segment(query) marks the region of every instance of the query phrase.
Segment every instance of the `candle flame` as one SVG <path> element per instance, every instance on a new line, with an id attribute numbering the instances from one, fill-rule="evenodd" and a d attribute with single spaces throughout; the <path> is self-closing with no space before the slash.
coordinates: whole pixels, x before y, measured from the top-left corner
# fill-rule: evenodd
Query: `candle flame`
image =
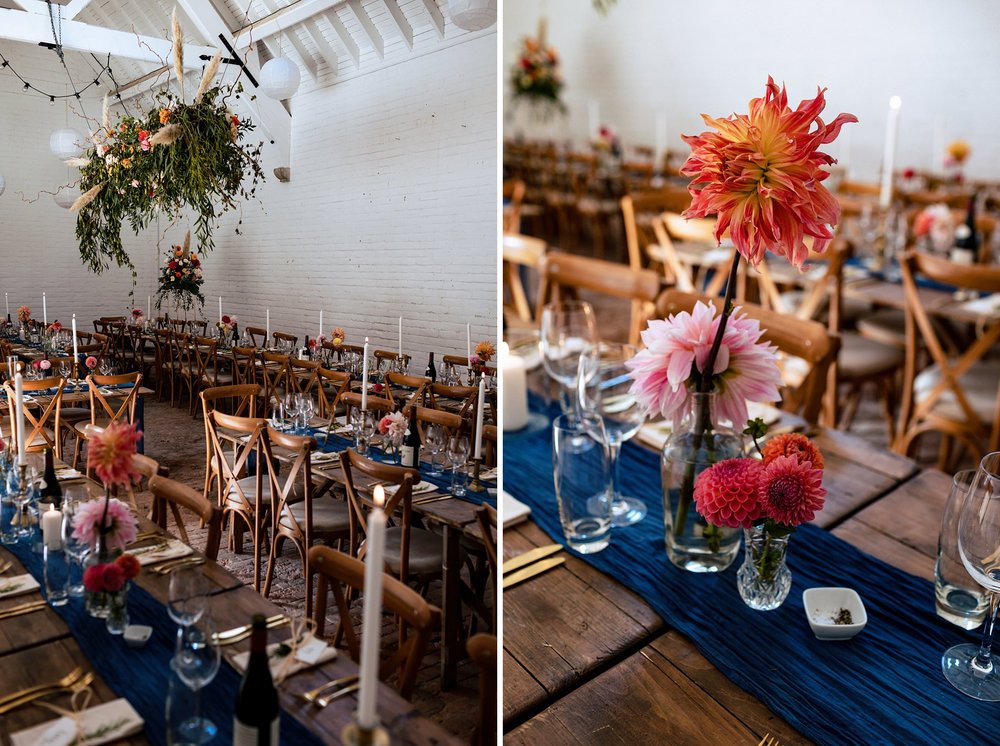
<path id="1" fill-rule="evenodd" d="M 889 104 L 890 108 L 899 110 L 901 107 L 901 97 L 893 95 L 890 99 Z"/>
<path id="2" fill-rule="evenodd" d="M 377 508 L 382 509 L 385 503 L 385 494 L 383 485 L 380 484 L 375 486 L 373 493 L 373 499 Z"/>

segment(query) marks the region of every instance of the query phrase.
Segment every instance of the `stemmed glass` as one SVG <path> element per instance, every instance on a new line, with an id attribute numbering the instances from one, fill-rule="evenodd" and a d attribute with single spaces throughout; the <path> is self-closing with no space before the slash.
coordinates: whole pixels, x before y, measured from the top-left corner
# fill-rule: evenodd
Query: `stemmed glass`
<path id="1" fill-rule="evenodd" d="M 993 628 L 1000 599 L 1000 452 L 993 452 L 983 458 L 966 498 L 959 521 L 958 536 L 959 553 L 967 571 L 988 592 L 989 602 L 980 645 L 962 644 L 952 647 L 943 654 L 942 669 L 949 682 L 962 693 L 981 701 L 1000 701 L 1000 656 L 991 652 Z"/>
<path id="2" fill-rule="evenodd" d="M 581 411 L 597 415 L 603 422 L 603 436 L 610 453 L 613 484 L 612 525 L 619 527 L 631 525 L 642 520 L 648 511 L 645 503 L 633 497 L 623 496 L 620 491 L 619 458 L 622 444 L 637 434 L 645 419 L 644 412 L 636 397 L 631 391 L 632 379 L 626 362 L 635 356 L 637 348 L 629 344 L 602 343 L 587 350 L 580 358 L 578 389 Z"/>
<path id="3" fill-rule="evenodd" d="M 466 489 L 464 481 L 462 478 L 464 472 L 460 471 L 464 468 L 469 456 L 469 442 L 467 438 L 463 436 L 454 436 L 449 439 L 446 452 L 449 464 L 452 470 L 452 493 L 455 495 L 464 495 Z"/>
<path id="4" fill-rule="evenodd" d="M 206 615 L 195 623 L 181 628 L 172 667 L 181 681 L 195 694 L 193 712 L 192 716 L 173 726 L 187 743 L 196 744 L 207 743 L 217 734 L 217 727 L 212 721 L 200 715 L 200 691 L 215 678 L 220 666 L 221 655 L 219 646 L 210 643 L 215 632 L 215 626 L 211 617 Z"/>
<path id="5" fill-rule="evenodd" d="M 84 593 L 84 587 L 82 581 L 82 563 L 90 548 L 89 543 L 74 536 L 74 528 L 73 524 L 77 510 L 82 503 L 80 498 L 65 494 L 62 504 L 63 521 L 62 526 L 62 544 L 70 563 L 70 577 L 69 596 L 74 597 L 82 597 Z"/>
<path id="6" fill-rule="evenodd" d="M 201 568 L 197 566 L 183 566 L 171 571 L 168 594 L 168 612 L 172 620 L 179 625 L 178 638 L 182 636 L 183 630 L 195 624 L 204 616 L 207 604 L 207 599 L 205 593 L 205 581 Z"/>
<path id="7" fill-rule="evenodd" d="M 101 375 L 108 376 L 112 374 L 114 368 L 110 360 L 105 358 L 100 361 L 99 367 L 99 371 Z"/>
<path id="8" fill-rule="evenodd" d="M 284 396 L 284 404 L 285 414 L 290 424 L 290 430 L 294 432 L 297 425 L 297 417 L 299 413 L 299 401 L 297 398 L 296 394 L 289 393 Z"/>
<path id="9" fill-rule="evenodd" d="M 358 407 L 351 410 L 351 423 L 355 437 L 355 449 L 359 455 L 363 456 L 367 454 L 368 444 L 376 429 L 376 422 L 374 417 L 368 412 L 363 410 Z"/>
<path id="10" fill-rule="evenodd" d="M 428 470 L 428 476 L 441 476 L 443 473 L 443 467 L 437 464 L 437 457 L 444 447 L 447 433 L 444 427 L 440 425 L 431 423 L 426 426 L 424 432 L 425 440 L 424 447 L 428 454 L 430 466 Z"/>
<path id="11" fill-rule="evenodd" d="M 300 416 L 302 429 L 302 433 L 305 434 L 312 418 L 316 410 L 315 402 L 309 394 L 301 393 L 296 395 L 298 402 L 298 412 Z"/>
<path id="12" fill-rule="evenodd" d="M 544 306 L 541 321 L 541 339 L 542 359 L 546 372 L 560 384 L 560 403 L 564 414 L 576 413 L 577 409 L 576 383 L 579 371 L 579 361 L 581 354 L 599 341 L 593 308 L 589 303 L 578 301 L 557 301 Z"/>
<path id="13" fill-rule="evenodd" d="M 71 364 L 66 360 L 61 360 L 59 366 L 59 375 L 64 379 L 68 381 L 72 372 Z"/>

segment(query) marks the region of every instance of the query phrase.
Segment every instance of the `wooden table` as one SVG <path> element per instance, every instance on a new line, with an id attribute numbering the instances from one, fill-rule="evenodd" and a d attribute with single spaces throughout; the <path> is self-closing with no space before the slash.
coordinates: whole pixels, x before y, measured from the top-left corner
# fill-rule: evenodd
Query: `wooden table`
<path id="1" fill-rule="evenodd" d="M 85 665 L 86 661 L 65 622 L 50 607 L 0 622 L 0 695 L 51 680 L 77 663 Z M 357 694 L 340 699 L 320 711 L 300 698 L 301 693 L 335 678 L 357 672 L 358 668 L 344 653 L 334 660 L 292 676 L 278 689 L 282 707 L 326 743 L 339 743 L 341 729 L 352 720 L 357 704 Z M 244 624 L 255 614 L 273 615 L 281 613 L 278 607 L 241 582 L 216 562 L 208 561 L 203 567 L 211 588 L 210 611 L 220 631 Z M 433 722 L 424 718 L 391 687 L 381 684 L 379 694 L 379 713 L 394 743 L 421 745 L 460 743 L 458 739 Z M 50 710 L 27 705 L 0 718 L 0 744 L 8 745 L 10 734 L 54 718 Z M 144 569 L 135 582 L 164 605 L 167 601 L 169 577 L 156 575 Z M 117 698 L 99 676 L 95 681 L 93 705 Z M 41 596 L 36 592 L 0 601 L 0 611 Z M 7 549 L 0 548 L 0 562 L 14 558 L 15 566 L 6 574 L 13 575 L 23 571 L 21 565 Z M 248 640 L 222 649 L 226 657 L 250 649 Z M 269 631 L 269 640 L 280 641 L 290 637 L 289 627 Z M 155 525 L 142 518 L 141 530 L 156 529 Z M 144 737 L 136 736 L 125 743 L 147 743 Z M 66 705 L 67 696 L 52 699 L 56 704 Z M 210 683 L 203 696 L 212 696 Z"/>
<path id="2" fill-rule="evenodd" d="M 507 744 L 608 743 L 642 743 L 651 742 L 756 744 L 768 732 L 784 746 L 808 742 L 798 732 L 710 664 L 686 637 L 672 630 L 641 597 L 567 552 L 565 565 L 512 588 L 504 594 L 504 725 Z M 891 453 L 876 450 L 860 439 L 839 431 L 821 430 L 814 437 L 826 456 L 827 505 L 816 521 L 835 534 L 886 561 L 931 580 L 941 513 L 951 479 L 937 471 L 920 471 L 912 461 Z M 504 531 L 503 557 L 508 558 L 552 541 L 533 522 Z"/>

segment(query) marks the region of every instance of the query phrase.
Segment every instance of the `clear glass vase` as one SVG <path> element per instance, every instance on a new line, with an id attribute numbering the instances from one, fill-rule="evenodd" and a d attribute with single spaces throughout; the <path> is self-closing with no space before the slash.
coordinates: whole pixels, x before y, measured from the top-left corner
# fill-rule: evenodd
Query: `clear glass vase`
<path id="1" fill-rule="evenodd" d="M 120 591 L 114 592 L 106 592 L 105 594 L 107 601 L 107 614 L 105 617 L 106 628 L 109 633 L 115 635 L 122 635 L 129 623 L 127 604 L 129 582 L 126 582 Z"/>
<path id="2" fill-rule="evenodd" d="M 738 554 L 740 543 L 739 529 L 713 526 L 697 512 L 693 501 L 694 483 L 700 473 L 718 461 L 744 456 L 744 439 L 729 428 L 719 424 L 714 416 L 716 392 L 693 394 L 689 407 L 680 425 L 667 440 L 661 452 L 661 473 L 664 507 L 666 549 L 670 561 L 678 567 L 693 572 L 721 572 L 730 566 Z"/>
<path id="3" fill-rule="evenodd" d="M 737 573 L 737 586 L 742 599 L 751 608 L 758 610 L 772 610 L 780 607 L 786 598 L 791 588 L 791 573 L 786 564 L 786 557 L 789 538 L 789 532 L 784 532 L 779 535 L 770 532 L 764 524 L 744 529 L 745 545 L 744 561 Z"/>
<path id="4" fill-rule="evenodd" d="M 106 619 L 110 612 L 110 594 L 106 591 L 92 591 L 85 588 L 84 595 L 85 609 L 91 617 Z M 83 571 L 86 585 L 87 572 L 90 568 L 112 562 L 120 552 L 113 552 L 105 548 L 103 537 L 99 536 L 96 543 L 86 556 L 83 563 Z"/>

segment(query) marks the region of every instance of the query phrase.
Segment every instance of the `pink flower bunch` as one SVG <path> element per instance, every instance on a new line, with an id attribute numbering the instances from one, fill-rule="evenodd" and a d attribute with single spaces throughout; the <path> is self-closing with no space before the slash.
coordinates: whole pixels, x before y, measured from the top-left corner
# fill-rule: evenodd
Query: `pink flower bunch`
<path id="1" fill-rule="evenodd" d="M 750 100 L 748 113 L 718 119 L 702 114 L 705 123 L 716 130 L 682 138 L 693 148 L 680 173 L 693 177 L 689 189 L 694 199 L 683 215 L 688 218 L 717 215 L 716 237 L 719 241 L 727 231 L 740 254 L 756 267 L 769 249 L 800 267 L 809 253 L 803 237 L 812 235 L 814 251 L 823 252 L 833 237 L 833 227 L 841 216 L 838 201 L 821 183 L 829 174 L 827 167 L 837 161 L 817 148 L 834 140 L 844 124 L 858 121 L 854 114 L 840 114 L 828 125 L 819 117 L 825 107 L 824 89 L 819 90 L 816 98 L 802 101 L 794 111 L 789 107 L 786 91 L 769 76 L 764 97 Z"/>
<path id="2" fill-rule="evenodd" d="M 408 425 L 406 417 L 400 412 L 394 412 L 384 416 L 379 423 L 379 432 L 395 441 L 401 441 L 408 431 Z"/>
<path id="3" fill-rule="evenodd" d="M 47 359 L 43 359 L 38 361 L 39 365 L 39 369 L 43 371 L 49 371 L 52 366 L 51 362 Z"/>
<path id="4" fill-rule="evenodd" d="M 141 434 L 133 424 L 119 421 L 110 423 L 103 431 L 95 435 L 90 439 L 88 456 L 89 466 L 106 487 L 113 486 L 127 487 L 139 479 L 140 475 L 133 464 L 133 460 Z"/>
<path id="5" fill-rule="evenodd" d="M 134 308 L 131 313 L 132 319 L 135 324 L 142 324 L 145 319 L 145 315 L 144 311 L 140 308 Z"/>
<path id="6" fill-rule="evenodd" d="M 483 363 L 481 358 L 477 354 L 473 354 L 468 357 L 468 361 L 470 366 L 477 366 Z"/>
<path id="7" fill-rule="evenodd" d="M 88 356 L 85 360 L 85 365 L 88 369 L 92 370 L 96 368 L 98 364 L 98 359 L 94 356 Z"/>
<path id="8" fill-rule="evenodd" d="M 141 570 L 141 564 L 133 555 L 125 554 L 120 556 L 113 562 L 91 566 L 84 572 L 83 583 L 86 590 L 95 593 L 104 591 L 111 592 L 117 592 L 121 590 L 127 581 L 136 578 Z"/>
<path id="9" fill-rule="evenodd" d="M 47 331 L 51 333 L 57 333 L 61 331 L 63 327 L 61 323 L 57 320 L 51 324 L 47 327 Z"/>
<path id="10" fill-rule="evenodd" d="M 18 320 L 23 323 L 27 323 L 31 318 L 31 309 L 27 305 L 23 305 L 18 308 L 17 313 Z"/>
<path id="11" fill-rule="evenodd" d="M 106 498 L 85 502 L 80 506 L 74 516 L 73 531 L 74 539 L 95 546 L 99 536 L 103 535 L 105 549 L 113 550 L 123 549 L 136 538 L 137 530 L 137 521 L 127 504 L 115 498 Z"/>
<path id="12" fill-rule="evenodd" d="M 823 460 L 818 448 L 803 434 L 784 435 L 777 446 L 766 445 L 762 452 L 763 460 L 740 458 L 722 461 L 703 471 L 695 480 L 694 499 L 697 510 L 709 523 L 718 526 L 747 528 L 768 520 L 776 524 L 793 527 L 812 520 L 823 507 L 826 491 L 822 486 Z"/>
<path id="13" fill-rule="evenodd" d="M 236 316 L 222 315 L 221 321 L 218 325 L 220 329 L 226 329 L 231 331 L 237 327 L 238 323 L 238 317 Z"/>
<path id="14" fill-rule="evenodd" d="M 337 327 L 332 330 L 331 335 L 333 344 L 338 346 L 342 344 L 346 337 L 345 329 L 341 327 Z"/>
<path id="15" fill-rule="evenodd" d="M 625 364 L 632 372 L 633 383 L 631 390 L 648 413 L 655 413 L 678 424 L 700 379 L 707 374 L 712 378 L 713 389 L 718 392 L 716 414 L 736 425 L 747 421 L 747 401 L 770 402 L 779 400 L 780 373 L 777 367 L 776 348 L 759 341 L 762 333 L 758 322 L 743 315 L 736 309 L 728 321 L 712 372 L 704 370 L 721 318 L 716 313 L 714 304 L 698 301 L 691 313 L 682 312 L 663 320 L 651 320 L 641 335 L 645 348 Z"/>

